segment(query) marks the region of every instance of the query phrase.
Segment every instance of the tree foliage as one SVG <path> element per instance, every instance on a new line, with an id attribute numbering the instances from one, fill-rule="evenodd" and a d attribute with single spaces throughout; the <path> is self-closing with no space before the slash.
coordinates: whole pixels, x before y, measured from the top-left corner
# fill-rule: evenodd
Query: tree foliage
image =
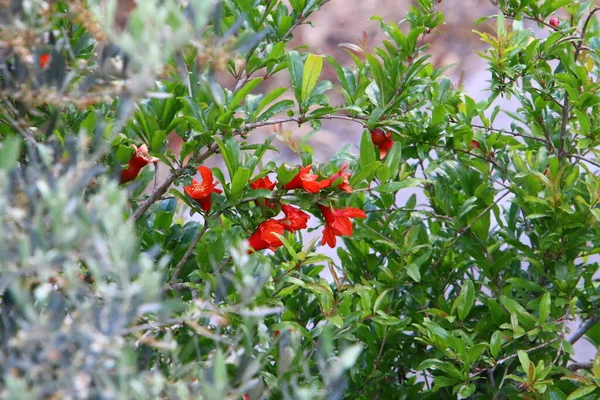
<path id="1" fill-rule="evenodd" d="M 297 26 L 310 23 L 312 14 L 342 5 L 328 0 L 122 1 L 0 1 L 0 393 L 3 398 L 188 398 L 527 399 L 596 399 L 600 394 L 600 355 L 589 355 L 590 363 L 573 363 L 574 343 L 583 338 L 600 347 L 600 295 L 596 254 L 600 252 L 600 185 L 598 152 L 600 148 L 599 9 L 590 1 L 523 0 L 495 1 L 498 14 L 477 22 L 494 28 L 477 33 L 488 48 L 480 56 L 487 61 L 490 78 L 486 100 L 477 102 L 430 62 L 426 39 L 444 21 L 435 0 L 419 0 L 399 24 L 374 17 L 388 38 L 371 50 L 345 44 L 352 61 L 348 64 L 289 45 Z M 350 121 L 364 130 L 359 144 L 345 143 L 331 160 L 314 160 L 309 141 L 325 121 Z M 311 126 L 310 134 L 299 140 L 272 135 L 257 144 L 253 132 L 287 123 Z M 260 85 L 275 74 L 289 76 L 289 86 L 263 91 Z M 289 145 L 298 155 L 299 165 L 277 158 L 277 142 Z M 516 112 L 499 108 L 498 96 L 515 99 Z M 504 112 L 511 126 L 499 128 L 495 119 Z M 335 70 L 335 81 L 321 79 L 324 68 Z M 327 256 L 325 245 L 336 249 L 337 257 Z M 175 139 L 182 143 L 180 151 L 172 150 Z"/>

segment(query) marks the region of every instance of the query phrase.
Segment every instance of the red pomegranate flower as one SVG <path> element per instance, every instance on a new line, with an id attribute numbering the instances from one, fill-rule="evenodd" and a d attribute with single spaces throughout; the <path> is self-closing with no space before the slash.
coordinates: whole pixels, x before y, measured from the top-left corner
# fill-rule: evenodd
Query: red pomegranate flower
<path id="1" fill-rule="evenodd" d="M 286 189 L 293 189 L 302 188 L 311 193 L 318 193 L 321 188 L 321 183 L 317 182 L 318 176 L 310 173 L 312 167 L 311 165 L 303 167 L 295 177 L 288 183 L 283 187 Z"/>
<path id="2" fill-rule="evenodd" d="M 348 165 L 349 164 L 344 164 L 339 171 L 328 179 L 326 179 L 320 182 L 322 189 L 329 188 L 335 181 L 337 179 L 341 177 L 343 181 L 336 187 L 339 189 L 344 191 L 348 193 L 352 193 L 353 191 L 352 187 L 349 184 L 348 178 L 352 175 L 344 172 Z"/>
<path id="3" fill-rule="evenodd" d="M 322 245 L 326 244 L 333 248 L 336 244 L 336 236 L 352 236 L 353 228 L 350 218 L 366 218 L 366 214 L 361 210 L 357 208 L 347 207 L 343 209 L 338 209 L 327 207 L 322 205 L 318 205 L 325 219 L 326 223 L 323 233 Z"/>
<path id="4" fill-rule="evenodd" d="M 185 192 L 193 199 L 199 202 L 204 211 L 209 211 L 211 207 L 211 193 L 222 193 L 222 190 L 214 187 L 218 182 L 213 182 L 213 172 L 207 167 L 201 166 L 197 168 L 202 178 L 202 183 L 192 178 L 192 184 L 184 187 Z"/>
<path id="5" fill-rule="evenodd" d="M 47 65 L 48 66 L 50 59 L 50 54 L 46 53 L 42 53 L 44 54 L 40 54 L 39 59 L 39 64 L 42 69 L 46 69 Z"/>
<path id="6" fill-rule="evenodd" d="M 265 189 L 272 190 L 276 187 L 276 182 L 272 182 L 268 176 L 264 176 L 266 177 L 260 178 L 250 183 L 251 188 L 254 190 Z"/>
<path id="7" fill-rule="evenodd" d="M 159 161 L 159 158 L 149 156 L 147 146 L 144 144 L 138 148 L 134 145 L 132 145 L 134 152 L 131 158 L 128 163 L 127 167 L 121 172 L 120 183 L 123 184 L 131 181 L 135 179 L 138 175 L 141 169 L 150 163 L 155 163 Z"/>
<path id="8" fill-rule="evenodd" d="M 260 178 L 250 183 L 251 188 L 254 190 L 264 189 L 271 190 L 271 191 L 275 188 L 276 184 L 276 182 L 272 182 L 268 176 L 264 176 L 266 177 Z M 273 208 L 277 205 L 273 202 L 269 202 L 269 200 L 268 199 L 264 199 L 264 205 L 269 208 Z"/>
<path id="9" fill-rule="evenodd" d="M 269 249 L 275 251 L 275 249 L 283 245 L 280 239 L 274 234 L 283 235 L 285 230 L 283 225 L 278 221 L 271 219 L 269 219 L 260 224 L 249 239 L 249 244 L 254 251 Z M 251 249 L 249 253 L 253 252 Z"/>
<path id="10" fill-rule="evenodd" d="M 371 133 L 372 140 L 375 146 L 379 149 L 380 153 L 380 158 L 384 158 L 387 153 L 393 146 L 394 142 L 392 139 L 392 134 L 388 132 L 388 133 L 384 132 L 381 128 L 375 128 Z"/>
<path id="11" fill-rule="evenodd" d="M 300 209 L 287 204 L 282 204 L 282 210 L 285 214 L 287 218 L 278 220 L 285 230 L 292 232 L 303 229 L 307 228 L 307 222 L 309 219 L 311 217 Z"/>

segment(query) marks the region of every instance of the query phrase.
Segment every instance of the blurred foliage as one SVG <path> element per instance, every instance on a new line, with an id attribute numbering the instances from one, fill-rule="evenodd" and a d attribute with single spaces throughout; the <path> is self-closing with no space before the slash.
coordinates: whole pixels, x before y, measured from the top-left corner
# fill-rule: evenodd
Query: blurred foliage
<path id="1" fill-rule="evenodd" d="M 600 355 L 590 355 L 590 363 L 573 363 L 573 344 L 583 338 L 600 347 L 600 295 L 596 257 L 600 250 L 599 106 L 598 8 L 590 1 L 523 0 L 495 1 L 499 13 L 489 18 L 496 32 L 476 32 L 489 47 L 481 56 L 490 64 L 489 99 L 477 103 L 429 62 L 424 39 L 444 20 L 434 0 L 420 0 L 399 24 L 374 18 L 388 38 L 370 53 L 358 45 L 343 44 L 352 58 L 352 66 L 287 45 L 295 29 L 323 7 L 340 7 L 330 0 L 44 1 L 0 0 L 0 398 L 27 398 L 386 399 L 596 399 L 600 393 Z M 365 129 L 357 151 L 346 145 L 328 162 L 316 163 L 307 139 L 319 132 L 323 120 L 351 121 Z M 299 141 L 277 134 L 302 159 L 302 166 L 267 161 L 275 136 L 255 145 L 247 140 L 254 130 L 286 123 L 309 124 L 313 130 Z M 291 85 L 260 94 L 260 84 L 274 74 L 288 74 Z M 307 240 L 303 232 L 307 219 L 322 221 L 327 240 Z M 516 111 L 503 110 L 494 102 L 500 96 L 513 98 L 519 105 Z M 325 255 L 321 246 L 337 238 L 337 260 Z M 510 127 L 499 129 L 494 124 L 500 112 L 510 117 Z M 320 79 L 325 66 L 335 69 L 336 83 Z M 343 104 L 331 104 L 328 94 L 335 88 L 343 95 Z M 419 192 L 400 205 L 396 194 L 408 189 Z M 224 168 L 200 168 L 196 168 L 213 159 L 222 161 Z M 166 177 L 151 183 L 158 168 L 169 170 Z M 582 320 L 579 330 L 569 333 L 570 321 Z M 536 36 L 531 24 L 545 32 Z"/>

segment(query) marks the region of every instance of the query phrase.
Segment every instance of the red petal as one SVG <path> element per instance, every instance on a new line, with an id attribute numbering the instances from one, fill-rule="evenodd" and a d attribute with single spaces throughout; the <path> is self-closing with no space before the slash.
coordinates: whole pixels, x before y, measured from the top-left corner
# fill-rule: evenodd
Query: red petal
<path id="1" fill-rule="evenodd" d="M 344 217 L 340 217 L 335 219 L 334 223 L 330 225 L 337 236 L 351 236 L 353 229 L 352 223 L 349 218 Z"/>
<path id="2" fill-rule="evenodd" d="M 352 193 L 353 191 L 353 189 L 348 183 L 344 182 L 338 186 L 338 190 L 339 189 L 348 193 Z"/>
<path id="3" fill-rule="evenodd" d="M 41 54 L 39 58 L 40 67 L 43 69 L 45 69 L 48 64 L 50 60 L 50 54 L 44 53 L 45 54 Z"/>
<path id="4" fill-rule="evenodd" d="M 314 193 L 318 193 L 321 189 L 321 185 L 319 182 L 313 181 L 302 181 L 302 186 L 307 192 Z"/>
<path id="5" fill-rule="evenodd" d="M 283 235 L 285 231 L 284 227 L 280 223 L 275 220 L 267 220 L 260 225 L 259 229 L 261 232 L 261 239 L 267 243 L 268 243 L 270 247 L 278 247 L 284 245 L 279 238 L 272 233 Z"/>
<path id="6" fill-rule="evenodd" d="M 257 251 L 268 248 L 268 244 L 264 242 L 261 238 L 261 234 L 260 229 L 257 229 L 249 239 L 248 241 L 250 246 L 255 250 L 253 251 Z"/>
<path id="7" fill-rule="evenodd" d="M 210 192 L 206 190 L 208 188 L 203 184 L 194 179 L 192 179 L 192 184 L 184 187 L 185 192 L 191 197 L 196 200 L 199 200 L 208 196 Z"/>
<path id="8" fill-rule="evenodd" d="M 330 187 L 334 179 L 333 177 L 330 179 L 325 179 L 319 182 L 320 186 L 321 189 L 325 189 Z"/>
<path id="9" fill-rule="evenodd" d="M 197 199 L 197 200 L 200 204 L 203 210 L 207 212 L 210 211 L 211 207 L 211 198 L 210 193 L 209 195 L 200 199 Z"/>
<path id="10" fill-rule="evenodd" d="M 322 245 L 326 245 L 325 244 L 329 245 L 329 247 L 334 248 L 336 244 L 336 237 L 333 231 L 329 225 L 326 225 L 323 231 Z"/>
<path id="11" fill-rule="evenodd" d="M 290 182 L 285 185 L 284 186 L 285 189 L 294 189 L 302 187 L 303 183 L 303 179 L 305 175 L 307 175 L 310 171 L 312 167 L 310 164 L 309 166 L 303 167 Z"/>
<path id="12" fill-rule="evenodd" d="M 333 222 L 335 218 L 333 212 L 333 210 L 329 207 L 328 207 L 318 204 L 318 206 L 324 217 L 327 223 L 331 223 Z"/>
<path id="13" fill-rule="evenodd" d="M 261 178 L 254 181 L 250 183 L 250 185 L 253 190 L 264 189 L 273 190 L 276 185 L 276 182 L 272 182 L 268 176 Z"/>
<path id="14" fill-rule="evenodd" d="M 212 184 L 213 180 L 213 174 L 211 170 L 208 167 L 204 166 L 199 166 L 197 169 L 200 174 L 202 178 L 204 183 L 208 183 Z"/>
<path id="15" fill-rule="evenodd" d="M 286 214 L 286 219 L 280 220 L 279 221 L 286 230 L 293 231 L 304 229 L 307 227 L 307 222 L 311 216 L 299 209 L 287 204 L 282 204 L 282 211 Z"/>
<path id="16" fill-rule="evenodd" d="M 139 166 L 133 165 L 129 163 L 127 168 L 122 171 L 121 173 L 120 180 L 120 184 L 123 184 L 129 182 L 133 180 L 137 177 L 139 173 L 141 168 Z"/>
<path id="17" fill-rule="evenodd" d="M 345 216 L 343 217 L 356 218 L 366 218 L 366 215 L 364 211 L 360 209 L 351 207 L 347 207 L 341 210 L 337 210 L 341 213 L 339 214 Z"/>

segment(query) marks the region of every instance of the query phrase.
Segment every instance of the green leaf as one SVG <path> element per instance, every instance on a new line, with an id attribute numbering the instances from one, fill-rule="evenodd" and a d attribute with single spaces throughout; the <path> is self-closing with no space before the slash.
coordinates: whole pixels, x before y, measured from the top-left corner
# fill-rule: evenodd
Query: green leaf
<path id="1" fill-rule="evenodd" d="M 461 396 L 461 398 L 468 398 L 475 392 L 476 388 L 477 387 L 473 384 L 462 384 L 458 390 L 458 392 Z"/>
<path id="2" fill-rule="evenodd" d="M 435 376 L 434 379 L 434 383 L 433 390 L 434 392 L 440 389 L 446 387 L 453 386 L 459 381 L 455 379 L 445 376 Z"/>
<path id="3" fill-rule="evenodd" d="M 421 276 L 419 268 L 415 263 L 412 263 L 408 265 L 407 264 L 406 269 L 408 276 L 416 282 L 420 282 L 421 280 Z"/>
<path id="4" fill-rule="evenodd" d="M 247 187 L 251 175 L 251 171 L 247 168 L 239 168 L 235 173 L 231 182 L 231 189 L 230 198 L 227 200 L 235 201 L 239 200 L 243 191 L 245 187 Z"/>
<path id="5" fill-rule="evenodd" d="M 443 371 L 451 377 L 461 382 L 464 378 L 462 373 L 454 366 L 448 362 L 443 362 L 438 359 L 428 359 L 420 363 L 416 370 L 422 370 L 426 369 L 437 370 Z"/>
<path id="6" fill-rule="evenodd" d="M 262 82 L 262 78 L 255 78 L 248 81 L 234 96 L 231 102 L 227 105 L 228 110 L 233 111 L 241 104 L 242 100 L 246 98 L 246 97 L 256 86 Z"/>
<path id="7" fill-rule="evenodd" d="M 303 103 L 310 97 L 315 86 L 321 73 L 323 64 L 323 59 L 321 56 L 317 56 L 313 54 L 309 54 L 305 62 L 303 72 L 302 79 L 301 102 Z"/>
<path id="8" fill-rule="evenodd" d="M 373 307 L 373 311 L 376 312 L 377 312 L 379 308 L 381 303 L 385 298 L 385 296 L 393 289 L 388 289 L 380 293 L 375 302 Z"/>
<path id="9" fill-rule="evenodd" d="M 381 193 L 392 193 L 402 189 L 408 188 L 415 187 L 422 183 L 423 180 L 415 178 L 409 178 L 403 180 L 399 182 L 391 182 L 378 186 L 374 190 Z"/>
<path id="10" fill-rule="evenodd" d="M 376 155 L 373 143 L 371 138 L 370 131 L 364 130 L 361 140 L 360 149 L 360 161 L 359 159 L 360 168 L 366 167 L 371 164 L 377 161 Z"/>
<path id="11" fill-rule="evenodd" d="M 386 98 L 385 93 L 386 91 L 385 78 L 384 72 L 379 61 L 373 55 L 367 54 L 366 57 L 369 63 L 370 69 L 374 79 L 374 81 L 379 89 L 379 97 L 377 100 L 377 104 L 382 106 L 386 104 Z"/>
<path id="12" fill-rule="evenodd" d="M 490 343 L 490 351 L 492 355 L 494 358 L 498 358 L 499 353 L 503 342 L 502 333 L 499 331 L 495 331 L 491 338 Z"/>
<path id="13" fill-rule="evenodd" d="M 221 350 L 217 349 L 213 362 L 213 374 L 215 384 L 220 387 L 225 387 L 227 384 L 227 377 L 228 379 L 227 369 L 224 356 Z"/>
<path id="14" fill-rule="evenodd" d="M 264 109 L 265 107 L 278 98 L 289 89 L 282 87 L 280 88 L 277 88 L 273 89 L 270 93 L 266 94 L 259 103 L 255 112 L 257 113 Z"/>
<path id="15" fill-rule="evenodd" d="M 292 108 L 295 104 L 293 100 L 283 100 L 278 102 L 274 104 L 270 107 L 255 120 L 258 122 L 267 120 L 279 113 L 287 110 Z"/>
<path id="16" fill-rule="evenodd" d="M 17 136 L 8 136 L 2 140 L 2 145 L 0 148 L 0 169 L 10 170 L 15 166 L 20 155 L 22 142 L 21 138 Z"/>
<path id="17" fill-rule="evenodd" d="M 239 145 L 237 141 L 230 137 L 225 139 L 225 141 L 221 140 L 218 136 L 214 136 L 215 141 L 216 141 L 221 152 L 223 158 L 228 170 L 230 177 L 234 177 L 236 172 L 240 167 L 241 157 L 239 153 Z"/>
<path id="18" fill-rule="evenodd" d="M 440 124 L 445 121 L 445 117 L 447 113 L 445 108 L 442 104 L 441 106 L 436 106 L 433 111 L 432 114 L 430 126 L 435 126 Z"/>
<path id="19" fill-rule="evenodd" d="M 296 260 L 297 254 L 292 245 L 284 236 L 273 232 L 274 235 L 280 239 L 280 240 L 283 244 L 285 248 L 292 257 L 292 258 Z"/>
<path id="20" fill-rule="evenodd" d="M 567 398 L 567 400 L 575 400 L 586 396 L 598 389 L 598 386 L 594 385 L 587 385 L 589 386 L 584 386 L 580 387 L 570 394 Z"/>
<path id="21" fill-rule="evenodd" d="M 453 304 L 451 313 L 454 314 L 455 309 L 460 320 L 464 320 L 468 315 L 474 303 L 475 297 L 475 291 L 473 282 L 471 280 L 467 279 L 463 285 L 461 291 Z"/>
<path id="22" fill-rule="evenodd" d="M 506 296 L 502 295 L 500 298 L 503 304 L 510 313 L 514 313 L 518 318 L 519 322 L 526 324 L 530 327 L 533 323 L 537 322 L 537 318 L 532 315 L 526 311 L 527 310 L 516 301 Z"/>
<path id="23" fill-rule="evenodd" d="M 280 186 L 284 185 L 288 183 L 298 174 L 299 170 L 299 168 L 290 169 L 286 168 L 285 164 L 281 164 L 277 171 L 277 179 L 279 183 Z"/>
<path id="24" fill-rule="evenodd" d="M 327 317 L 326 319 L 332 324 L 338 328 L 342 329 L 344 325 L 343 318 L 339 315 L 334 315 L 336 316 Z"/>
<path id="25" fill-rule="evenodd" d="M 372 163 L 362 167 L 355 173 L 350 177 L 349 181 L 350 187 L 354 187 L 361 183 L 374 173 L 381 164 L 379 160 Z"/>
<path id="26" fill-rule="evenodd" d="M 303 71 L 303 66 L 302 59 L 300 55 L 297 51 L 289 51 L 288 54 L 288 68 L 291 78 L 292 86 L 294 89 L 295 96 L 298 102 L 302 102 L 302 93 Z"/>
<path id="27" fill-rule="evenodd" d="M 162 152 L 162 150 L 166 141 L 167 132 L 163 130 L 157 130 L 159 131 L 154 131 L 151 136 L 151 141 L 150 146 L 152 151 L 155 152 Z"/>
<path id="28" fill-rule="evenodd" d="M 522 368 L 525 373 L 528 373 L 531 361 L 530 360 L 527 353 L 526 352 L 522 350 L 518 350 L 517 353 L 518 358 L 520 362 Z"/>
<path id="29" fill-rule="evenodd" d="M 546 292 L 541 298 L 539 306 L 539 318 L 538 320 L 539 324 L 545 323 L 550 314 L 551 308 L 551 297 L 549 292 Z"/>

